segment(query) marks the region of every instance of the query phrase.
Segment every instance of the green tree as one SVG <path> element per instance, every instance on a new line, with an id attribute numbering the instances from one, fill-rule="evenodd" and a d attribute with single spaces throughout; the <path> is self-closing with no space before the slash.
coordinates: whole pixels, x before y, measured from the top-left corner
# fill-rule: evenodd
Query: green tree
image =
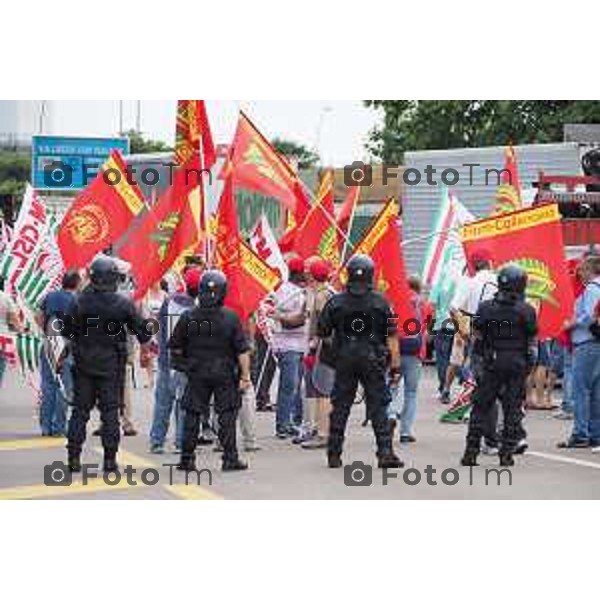
<path id="1" fill-rule="evenodd" d="M 130 154 L 147 154 L 161 152 L 167 152 L 172 151 L 172 148 L 168 146 L 165 142 L 158 140 L 146 140 L 141 132 L 132 129 L 122 134 L 130 139 Z"/>
<path id="2" fill-rule="evenodd" d="M 27 182 L 31 176 L 31 156 L 28 152 L 0 151 L 0 196 L 7 196 L 20 197 L 23 193 Z"/>
<path id="3" fill-rule="evenodd" d="M 370 133 L 368 149 L 376 157 L 386 162 L 402 163 L 404 151 L 469 147 L 512 144 L 559 142 L 563 139 L 563 123 L 600 123 L 600 102 L 596 101 L 463 100 L 441 101 L 411 101 L 403 100 L 393 101 L 367 100 L 365 105 L 382 112 L 382 123 Z"/>
<path id="4" fill-rule="evenodd" d="M 304 145 L 290 140 L 286 140 L 279 138 L 274 138 L 271 143 L 279 153 L 287 157 L 292 157 L 297 160 L 299 169 L 309 169 L 315 167 L 320 161 L 318 154 Z"/>

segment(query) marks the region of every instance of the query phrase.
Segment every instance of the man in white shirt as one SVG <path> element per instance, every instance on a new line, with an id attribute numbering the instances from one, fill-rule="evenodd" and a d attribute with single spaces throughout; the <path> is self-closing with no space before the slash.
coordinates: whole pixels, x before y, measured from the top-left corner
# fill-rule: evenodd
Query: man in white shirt
<path id="1" fill-rule="evenodd" d="M 497 276 L 491 269 L 491 255 L 487 252 L 482 250 L 471 255 L 469 262 L 475 274 L 471 277 L 465 275 L 458 285 L 454 296 L 450 304 L 450 312 L 453 319 L 458 325 L 458 330 L 454 336 L 453 346 L 450 361 L 450 365 L 447 372 L 444 396 L 449 399 L 451 386 L 458 371 L 462 369 L 466 359 L 471 328 L 470 326 L 472 317 L 476 314 L 480 303 L 493 298 L 497 290 Z"/>
<path id="2" fill-rule="evenodd" d="M 3 291 L 3 281 L 0 277 L 0 335 L 5 335 L 21 331 L 22 325 L 16 306 L 10 296 Z M 6 361 L 0 347 L 0 386 L 1 388 L 3 376 L 6 368 Z"/>

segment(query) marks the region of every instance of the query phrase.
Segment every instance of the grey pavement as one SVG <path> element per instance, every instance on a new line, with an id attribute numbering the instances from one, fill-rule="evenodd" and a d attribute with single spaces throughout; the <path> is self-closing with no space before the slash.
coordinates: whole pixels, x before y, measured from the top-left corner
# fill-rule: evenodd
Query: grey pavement
<path id="1" fill-rule="evenodd" d="M 499 485 L 497 473 L 486 469 L 498 469 L 497 457 L 481 456 L 480 467 L 471 470 L 458 466 L 463 447 L 466 428 L 463 424 L 449 425 L 437 421 L 442 408 L 435 398 L 434 371 L 427 367 L 420 391 L 415 444 L 396 446 L 406 463 L 405 469 L 388 473 L 390 480 L 384 485 L 382 471 L 375 468 L 373 430 L 360 426 L 364 415 L 364 404 L 355 405 L 350 420 L 344 456 L 345 466 L 359 460 L 371 467 L 372 484 L 368 486 L 347 486 L 344 482 L 345 471 L 327 469 L 324 451 L 302 449 L 273 436 L 274 413 L 259 413 L 256 418 L 261 451 L 246 456 L 250 464 L 248 472 L 222 473 L 219 469 L 221 456 L 208 446 L 198 450 L 198 468 L 211 469 L 212 483 L 204 472 L 199 486 L 192 475 L 186 484 L 184 475 L 165 465 L 176 463 L 178 456 L 171 452 L 158 457 L 148 453 L 148 434 L 153 401 L 151 389 L 137 389 L 135 393 L 135 420 L 140 433 L 137 437 L 123 439 L 120 466 L 130 464 L 138 471 L 133 477 L 138 486 L 129 486 L 123 476 L 118 486 L 112 487 L 102 482 L 102 474 L 88 486 L 82 486 L 81 475 L 74 475 L 72 485 L 64 487 L 44 486 L 44 466 L 65 459 L 64 439 L 40 438 L 37 426 L 32 392 L 11 371 L 6 375 L 4 388 L 0 390 L 0 498 L 133 499 L 526 499 L 600 499 L 600 456 L 587 450 L 558 450 L 555 443 L 567 436 L 571 423 L 554 420 L 548 412 L 529 412 L 526 422 L 531 450 L 523 457 L 518 457 L 510 483 L 508 471 L 503 473 Z M 101 463 L 100 439 L 89 436 L 83 458 L 84 462 Z M 140 481 L 141 470 L 157 468 L 161 479 L 155 486 L 145 485 Z M 88 427 L 89 433 L 97 423 L 96 415 Z M 414 482 L 419 475 L 422 479 L 415 485 L 409 485 L 405 479 Z M 429 485 L 426 470 L 437 485 Z"/>

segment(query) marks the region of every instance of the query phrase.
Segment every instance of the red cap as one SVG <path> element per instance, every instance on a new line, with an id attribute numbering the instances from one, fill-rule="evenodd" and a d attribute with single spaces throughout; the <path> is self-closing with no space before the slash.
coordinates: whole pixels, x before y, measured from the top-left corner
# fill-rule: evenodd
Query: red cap
<path id="1" fill-rule="evenodd" d="M 303 259 L 298 257 L 294 257 L 287 261 L 287 265 L 290 273 L 304 273 L 305 269 L 305 265 Z"/>
<path id="2" fill-rule="evenodd" d="M 194 267 L 187 270 L 184 275 L 184 281 L 187 288 L 197 292 L 199 287 L 200 281 L 203 273 L 203 269 L 199 267 Z"/>
<path id="3" fill-rule="evenodd" d="M 471 254 L 469 264 L 474 265 L 479 262 L 487 262 L 492 263 L 492 254 L 486 249 L 482 248 L 475 251 Z"/>
<path id="4" fill-rule="evenodd" d="M 331 267 L 328 261 L 322 259 L 311 262 L 309 269 L 311 275 L 316 281 L 320 282 L 324 282 L 328 280 L 330 276 L 331 271 Z"/>

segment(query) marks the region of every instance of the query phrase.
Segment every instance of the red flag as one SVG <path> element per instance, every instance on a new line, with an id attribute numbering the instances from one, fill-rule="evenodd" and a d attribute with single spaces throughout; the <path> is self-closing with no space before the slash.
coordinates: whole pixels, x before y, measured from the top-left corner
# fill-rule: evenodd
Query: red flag
<path id="1" fill-rule="evenodd" d="M 390 199 L 366 232 L 361 241 L 355 248 L 354 253 L 369 255 L 375 263 L 375 279 L 376 289 L 386 296 L 398 318 L 400 333 L 403 331 L 402 326 L 407 320 L 415 318 L 415 309 L 411 299 L 411 291 L 408 286 L 401 244 L 402 240 L 401 229 L 398 217 L 399 205 L 394 199 Z M 413 331 L 409 324 L 408 329 Z"/>
<path id="2" fill-rule="evenodd" d="M 301 199 L 301 191 L 296 174 L 285 158 L 281 156 L 251 122 L 245 114 L 241 111 L 238 125 L 230 151 L 229 159 L 222 175 L 226 177 L 231 173 L 234 180 L 234 185 L 254 190 L 277 199 L 289 210 L 295 214 L 297 210 L 297 204 Z"/>
<path id="3" fill-rule="evenodd" d="M 286 230 L 278 242 L 282 253 L 291 252 L 295 244 L 298 229 L 303 223 L 310 211 L 311 205 L 307 192 L 302 182 L 298 180 L 295 186 L 295 190 L 297 202 L 294 211 L 288 211 L 287 215 L 288 219 Z"/>
<path id="4" fill-rule="evenodd" d="M 118 253 L 121 258 L 131 263 L 133 276 L 136 282 L 135 299 L 143 297 L 151 285 L 160 279 L 185 250 L 198 244 L 202 232 L 201 221 L 202 194 L 201 177 L 195 170 L 199 169 L 198 155 L 194 155 L 191 162 L 184 167 L 180 167 L 174 171 L 173 182 L 145 217 L 140 225 L 132 234 Z"/>
<path id="5" fill-rule="evenodd" d="M 204 100 L 179 100 L 177 108 L 176 133 L 175 158 L 179 165 L 184 165 L 190 162 L 194 154 L 200 152 L 202 146 L 202 167 L 210 170 L 216 161 L 216 153 L 207 115 Z"/>
<path id="6" fill-rule="evenodd" d="M 228 177 L 225 181 L 225 185 L 220 199 L 217 217 L 216 249 L 215 258 L 216 266 L 224 272 L 228 279 L 228 293 L 226 298 L 225 305 L 236 311 L 242 320 L 247 319 L 257 308 L 263 297 L 277 287 L 281 281 L 279 272 L 271 267 L 256 254 L 252 250 L 242 239 L 239 232 L 237 215 L 233 192 L 233 185 L 232 178 Z"/>
<path id="7" fill-rule="evenodd" d="M 63 218 L 57 237 L 65 269 L 84 268 L 96 254 L 123 236 L 128 229 L 134 217 L 140 213 L 146 206 L 139 186 L 128 183 L 125 164 L 119 152 L 115 150 L 104 165 L 100 168 L 97 177 L 77 197 Z"/>
<path id="8" fill-rule="evenodd" d="M 515 264 L 528 272 L 527 298 L 538 310 L 540 338 L 554 337 L 560 334 L 565 320 L 571 316 L 574 302 L 573 289 L 566 264 L 560 215 L 556 204 L 546 204 L 541 206 L 492 217 L 466 225 L 460 230 L 466 256 L 468 261 L 473 253 L 484 250 L 492 256 L 494 268 L 499 269 L 508 264 Z"/>
<path id="9" fill-rule="evenodd" d="M 337 220 L 338 225 L 345 233 L 349 234 L 348 228 L 356 206 L 360 198 L 361 186 L 348 187 L 348 194 L 340 210 Z"/>
<path id="10" fill-rule="evenodd" d="M 492 215 L 502 214 L 520 209 L 522 205 L 521 198 L 521 188 L 519 179 L 516 155 L 513 147 L 510 144 L 505 151 L 505 165 L 502 173 L 501 184 L 498 188 L 496 195 L 496 204 Z"/>
<path id="11" fill-rule="evenodd" d="M 327 170 L 321 182 L 316 200 L 303 222 L 297 227 L 293 249 L 299 256 L 305 259 L 315 255 L 320 256 L 335 266 L 339 266 L 340 260 L 334 211 L 333 173 Z"/>

